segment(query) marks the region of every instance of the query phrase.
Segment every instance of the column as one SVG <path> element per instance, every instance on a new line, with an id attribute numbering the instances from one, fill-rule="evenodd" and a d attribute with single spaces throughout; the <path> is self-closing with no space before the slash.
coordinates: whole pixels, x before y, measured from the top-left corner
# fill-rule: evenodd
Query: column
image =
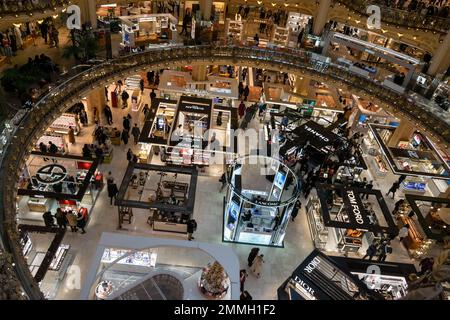
<path id="1" fill-rule="evenodd" d="M 415 131 L 415 128 L 409 121 L 405 120 L 401 120 L 399 126 L 397 127 L 392 135 L 389 140 L 387 144 L 390 147 L 397 147 L 399 142 L 402 141 L 409 141 Z"/>
<path id="2" fill-rule="evenodd" d="M 331 4 L 331 0 L 320 0 L 314 17 L 313 31 L 314 35 L 321 35 L 321 34 L 326 23 L 328 19 L 328 15 L 330 8 Z"/>
<path id="3" fill-rule="evenodd" d="M 104 119 L 103 118 L 103 110 L 106 104 L 106 99 L 104 86 L 99 87 L 101 88 L 95 89 L 88 94 L 86 98 L 88 116 L 90 117 L 89 122 L 89 123 L 93 123 L 94 121 L 94 112 L 93 114 L 94 106 L 98 111 L 98 115 L 99 119 Z M 101 120 L 98 122 L 101 124 Z"/>
<path id="4" fill-rule="evenodd" d="M 310 81 L 310 79 L 302 76 L 298 76 L 297 74 L 295 81 L 294 87 L 294 93 L 307 97 L 308 95 Z"/>
<path id="5" fill-rule="evenodd" d="M 192 76 L 193 80 L 196 81 L 206 81 L 207 79 L 207 66 L 205 65 L 195 65 L 194 67 L 193 65 Z M 206 86 L 204 84 L 202 85 L 196 85 L 196 88 L 202 90 L 204 90 Z"/>
<path id="6" fill-rule="evenodd" d="M 212 7 L 212 0 L 201 0 L 199 1 L 201 14 L 203 20 L 205 21 L 209 21 L 211 17 Z"/>
<path id="7" fill-rule="evenodd" d="M 93 29 L 97 29 L 97 23 L 96 4 L 97 0 L 78 0 L 78 5 L 80 6 L 81 12 L 81 20 L 82 24 L 87 23 L 85 22 L 90 22 Z"/>
<path id="8" fill-rule="evenodd" d="M 450 32 L 448 32 L 442 43 L 439 45 L 438 49 L 434 52 L 432 60 L 430 64 L 430 66 L 427 73 L 432 76 L 436 75 L 440 72 L 445 71 L 450 65 L 450 57 L 449 53 L 450 49 Z"/>

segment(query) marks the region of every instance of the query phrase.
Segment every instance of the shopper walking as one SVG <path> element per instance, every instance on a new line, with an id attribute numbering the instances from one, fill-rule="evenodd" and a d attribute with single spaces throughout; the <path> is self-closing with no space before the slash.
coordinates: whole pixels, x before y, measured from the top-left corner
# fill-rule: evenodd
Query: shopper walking
<path id="1" fill-rule="evenodd" d="M 121 139 L 124 143 L 126 145 L 128 144 L 129 136 L 129 135 L 128 131 L 124 129 L 121 134 Z"/>
<path id="2" fill-rule="evenodd" d="M 390 242 L 384 241 L 386 242 L 383 242 L 379 249 L 379 253 L 378 262 L 383 262 L 386 260 L 387 256 L 387 255 L 392 253 L 392 247 L 390 246 Z"/>
<path id="3" fill-rule="evenodd" d="M 244 287 L 246 279 L 248 276 L 248 274 L 246 270 L 245 269 L 241 269 L 240 272 L 240 292 L 243 293 L 244 291 Z"/>
<path id="4" fill-rule="evenodd" d="M 400 184 L 397 180 L 397 182 L 394 182 L 393 184 L 386 194 L 387 197 L 390 193 L 392 193 L 392 199 L 394 199 L 396 191 L 399 189 Z"/>
<path id="5" fill-rule="evenodd" d="M 113 117 L 111 108 L 107 105 L 105 105 L 104 112 L 105 117 L 107 121 L 108 125 L 112 125 L 113 123 Z"/>
<path id="6" fill-rule="evenodd" d="M 153 103 L 154 99 L 156 98 L 156 94 L 154 89 L 153 88 L 150 94 L 151 103 Z"/>
<path id="7" fill-rule="evenodd" d="M 130 161 L 133 159 L 133 155 L 134 155 L 131 149 L 129 148 L 127 152 L 127 160 Z"/>
<path id="8" fill-rule="evenodd" d="M 247 260 L 248 261 L 248 265 L 250 268 L 253 264 L 254 259 L 257 257 L 260 249 L 256 247 L 255 247 L 253 248 L 252 248 L 250 252 Z"/>
<path id="9" fill-rule="evenodd" d="M 42 154 L 46 154 L 48 153 L 47 146 L 42 142 L 40 142 L 39 145 L 39 149 Z M 43 161 L 48 161 L 49 159 L 50 158 L 44 157 L 43 156 Z"/>
<path id="10" fill-rule="evenodd" d="M 57 208 L 55 216 L 57 223 L 59 228 L 66 229 L 67 227 L 67 221 L 65 212 L 60 208 Z"/>
<path id="11" fill-rule="evenodd" d="M 401 243 L 403 239 L 408 236 L 409 232 L 410 226 L 409 224 L 405 224 L 399 231 L 398 238 L 399 236 L 399 240 Z"/>
<path id="12" fill-rule="evenodd" d="M 44 223 L 46 227 L 53 227 L 54 225 L 54 218 L 50 211 L 46 211 L 43 215 L 43 217 Z"/>
<path id="13" fill-rule="evenodd" d="M 227 185 L 226 172 L 224 172 L 221 177 L 220 176 L 219 182 L 221 182 L 221 187 L 219 192 L 222 192 L 226 185 Z"/>
<path id="14" fill-rule="evenodd" d="M 83 108 L 80 112 L 79 119 L 80 117 L 80 121 L 83 126 L 87 126 L 88 122 L 88 117 L 86 112 Z"/>
<path id="15" fill-rule="evenodd" d="M 364 260 L 367 256 L 369 259 L 369 261 L 373 259 L 373 257 L 377 252 L 377 245 L 373 243 L 371 244 L 370 244 L 366 251 L 366 253 L 362 259 Z"/>
<path id="16" fill-rule="evenodd" d="M 122 101 L 123 104 L 122 109 L 124 109 L 128 107 L 128 103 L 129 95 L 126 90 L 123 90 L 121 95 Z"/>
<path id="17" fill-rule="evenodd" d="M 130 130 L 130 126 L 131 126 L 129 118 L 124 116 L 123 119 L 123 127 L 124 131 L 125 131 L 129 132 Z"/>
<path id="18" fill-rule="evenodd" d="M 196 239 L 191 235 L 196 231 L 197 227 L 197 221 L 196 223 L 195 219 L 190 219 L 187 224 L 187 226 L 188 240 L 191 241 L 192 239 Z"/>
<path id="19" fill-rule="evenodd" d="M 247 84 L 246 87 L 244 89 L 244 94 L 243 92 L 244 97 L 244 101 L 247 101 L 250 91 L 249 87 Z"/>
<path id="20" fill-rule="evenodd" d="M 243 95 L 244 91 L 244 87 L 242 82 L 239 82 L 238 89 L 238 99 L 241 99 Z"/>
<path id="21" fill-rule="evenodd" d="M 297 217 L 298 214 L 300 209 L 301 209 L 301 203 L 299 199 L 298 199 L 295 204 L 293 210 L 291 214 L 291 218 L 292 222 L 294 222 L 296 217 Z"/>
<path id="22" fill-rule="evenodd" d="M 75 142 L 75 134 L 74 129 L 70 126 L 69 125 L 68 136 L 69 143 L 74 144 L 75 144 L 76 140 Z"/>
<path id="23" fill-rule="evenodd" d="M 136 146 L 139 140 L 140 133 L 141 133 L 139 128 L 137 124 L 138 123 L 135 123 L 133 129 L 132 127 L 131 133 L 134 139 L 134 143 Z"/>
<path id="24" fill-rule="evenodd" d="M 78 228 L 77 227 L 77 216 L 72 212 L 70 212 L 66 214 L 66 217 L 69 225 L 71 229 L 71 232 L 77 232 Z"/>
<path id="25" fill-rule="evenodd" d="M 81 229 L 83 231 L 80 233 L 84 234 L 86 233 L 85 229 L 84 229 L 86 225 L 86 218 L 80 213 L 78 213 L 77 220 L 77 227 Z"/>
<path id="26" fill-rule="evenodd" d="M 144 92 L 144 79 L 141 79 L 139 84 L 141 92 L 142 95 Z"/>
<path id="27" fill-rule="evenodd" d="M 259 254 L 261 255 L 256 256 L 254 260 L 252 265 L 251 270 L 255 275 L 258 278 L 262 277 L 261 276 L 262 269 L 263 265 L 263 263 L 265 263 L 263 254 Z"/>
<path id="28" fill-rule="evenodd" d="M 434 264 L 434 259 L 429 257 L 425 257 L 427 258 L 422 259 L 419 264 L 420 268 L 418 275 L 421 276 L 429 272 L 431 272 Z"/>
<path id="29" fill-rule="evenodd" d="M 115 199 L 118 192 L 119 191 L 117 186 L 113 181 L 111 184 L 110 182 L 107 186 L 108 195 L 110 199 L 110 205 L 113 205 L 113 199 Z"/>
<path id="30" fill-rule="evenodd" d="M 373 189 L 373 182 L 372 180 L 368 182 L 365 187 L 368 191 Z M 367 194 L 362 194 L 364 195 L 360 198 L 364 199 L 365 198 L 367 200 L 369 196 L 369 193 L 365 193 Z"/>
<path id="31" fill-rule="evenodd" d="M 238 107 L 238 113 L 240 121 L 243 117 L 244 117 L 246 108 L 244 101 L 241 101 L 241 102 Z"/>

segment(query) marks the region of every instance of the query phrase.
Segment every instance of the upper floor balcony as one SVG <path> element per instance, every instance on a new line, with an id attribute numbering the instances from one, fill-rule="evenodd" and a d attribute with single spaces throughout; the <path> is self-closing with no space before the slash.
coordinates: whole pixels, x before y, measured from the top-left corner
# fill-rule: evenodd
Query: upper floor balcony
<path id="1" fill-rule="evenodd" d="M 70 0 L 0 0 L 0 17 L 3 18 L 10 16 L 14 17 L 18 17 L 22 15 L 32 15 L 42 13 L 47 10 L 52 11 L 56 11 L 59 7 L 61 10 L 63 6 L 69 4 Z"/>
<path id="2" fill-rule="evenodd" d="M 396 1 L 386 0 L 339 0 L 339 2 L 351 10 L 355 11 L 360 14 L 368 16 L 366 10 L 371 5 L 376 5 L 380 7 L 381 11 L 381 21 L 385 23 L 399 26 L 445 33 L 450 29 L 450 21 L 448 8 L 435 6 L 425 6 L 419 5 L 419 3 L 411 5 L 415 1 L 405 2 L 407 4 L 400 8 L 395 5 Z"/>

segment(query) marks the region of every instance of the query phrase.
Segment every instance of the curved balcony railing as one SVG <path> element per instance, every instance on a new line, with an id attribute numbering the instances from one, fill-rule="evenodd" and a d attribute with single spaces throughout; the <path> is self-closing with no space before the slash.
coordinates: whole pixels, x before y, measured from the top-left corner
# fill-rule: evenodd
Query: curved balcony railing
<path id="1" fill-rule="evenodd" d="M 47 10 L 53 10 L 56 8 L 61 7 L 68 4 L 70 0 L 0 0 L 0 15 L 15 15 L 28 14 L 36 12 L 41 12 Z"/>
<path id="2" fill-rule="evenodd" d="M 16 223 L 16 205 L 17 181 L 25 165 L 26 158 L 36 140 L 55 119 L 88 92 L 98 86 L 143 70 L 164 68 L 195 63 L 225 63 L 239 65 L 247 65 L 299 74 L 336 85 L 351 86 L 356 93 L 380 101 L 381 105 L 400 113 L 402 117 L 410 119 L 419 129 L 419 125 L 450 144 L 450 123 L 444 122 L 432 112 L 415 104 L 408 97 L 389 90 L 377 83 L 352 73 L 337 64 L 323 65 L 319 56 L 306 51 L 298 50 L 280 51 L 273 49 L 262 49 L 246 46 L 205 45 L 207 46 L 191 46 L 157 49 L 118 58 L 95 66 L 68 79 L 54 88 L 34 105 L 32 110 L 24 116 L 15 130 L 12 138 L 5 147 L 3 160 L 0 169 L 0 230 L 6 251 L 11 252 L 16 262 L 17 273 L 30 299 L 43 299 L 42 294 L 30 273 L 21 251 Z"/>
<path id="3" fill-rule="evenodd" d="M 366 10 L 369 5 L 378 5 L 381 10 L 381 19 L 383 22 L 406 27 L 422 29 L 447 33 L 450 28 L 450 18 L 446 17 L 441 17 L 437 15 L 429 15 L 416 11 L 411 11 L 393 8 L 386 6 L 386 1 L 380 0 L 340 0 L 338 1 L 348 8 L 361 14 L 367 16 Z"/>

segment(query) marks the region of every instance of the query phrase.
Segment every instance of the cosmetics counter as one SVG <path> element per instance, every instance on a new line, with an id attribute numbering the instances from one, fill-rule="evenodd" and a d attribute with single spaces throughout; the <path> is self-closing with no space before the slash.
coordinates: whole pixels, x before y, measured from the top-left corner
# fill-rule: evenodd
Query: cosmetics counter
<path id="1" fill-rule="evenodd" d="M 49 130 L 58 133 L 62 134 L 67 135 L 69 131 L 69 126 L 70 128 L 71 126 L 74 131 L 75 135 L 78 135 L 81 130 L 81 126 L 80 125 L 79 120 L 76 114 L 66 113 L 64 113 L 51 124 Z"/>

